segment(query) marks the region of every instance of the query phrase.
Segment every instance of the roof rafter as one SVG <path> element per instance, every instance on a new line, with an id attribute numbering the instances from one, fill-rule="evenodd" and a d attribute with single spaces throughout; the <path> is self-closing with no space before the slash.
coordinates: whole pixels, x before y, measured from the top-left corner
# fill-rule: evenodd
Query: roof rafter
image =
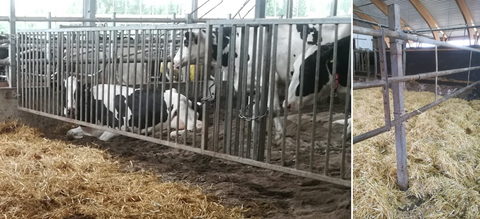
<path id="1" fill-rule="evenodd" d="M 433 30 L 436 29 L 441 28 L 435 20 L 424 6 L 419 0 L 409 0 L 412 5 L 419 13 L 421 15 L 432 30 L 435 40 L 440 40 L 440 37 L 438 32 L 442 33 L 444 41 L 446 41 L 447 37 L 445 33 L 442 31 L 437 31 Z"/>
<path id="2" fill-rule="evenodd" d="M 455 0 L 460 10 L 467 25 L 468 26 L 475 26 L 475 24 L 472 16 L 464 0 Z M 471 46 L 473 41 L 474 43 L 475 41 L 475 35 L 479 36 L 478 35 L 478 32 L 476 28 L 468 28 L 470 43 Z"/>
<path id="3" fill-rule="evenodd" d="M 377 21 L 368 15 L 361 12 L 363 11 L 354 4 L 353 5 L 353 11 L 356 15 L 362 19 L 376 23 L 378 23 Z M 385 37 L 385 42 L 387 45 L 388 48 L 389 46 L 389 37 Z M 371 24 L 372 27 L 377 30 L 381 28 L 380 27 L 376 25 Z"/>

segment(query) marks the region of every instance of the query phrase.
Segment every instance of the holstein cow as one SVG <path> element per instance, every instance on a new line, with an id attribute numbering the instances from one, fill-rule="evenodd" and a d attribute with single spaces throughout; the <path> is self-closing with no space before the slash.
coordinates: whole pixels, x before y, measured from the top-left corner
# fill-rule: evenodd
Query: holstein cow
<path id="1" fill-rule="evenodd" d="M 325 45 L 321 45 L 320 52 L 320 60 L 317 60 L 318 46 L 309 46 L 305 52 L 304 69 L 304 76 L 302 80 L 301 75 L 301 69 L 302 59 L 297 59 L 294 64 L 294 71 L 291 82 L 288 89 L 288 103 L 285 99 L 283 106 L 291 112 L 295 112 L 300 109 L 315 104 L 314 99 L 316 94 L 318 101 L 325 99 L 330 95 L 331 88 L 331 84 L 336 82 L 336 77 L 332 75 L 333 67 L 333 61 L 334 43 L 330 43 Z M 348 74 L 348 66 L 350 47 L 351 36 L 349 35 L 338 40 L 337 51 L 336 71 L 338 75 L 338 84 L 337 93 L 346 93 Z M 318 86 L 317 92 L 315 95 L 315 73 L 317 63 L 319 65 Z M 302 105 L 300 105 L 300 92 L 302 96 Z M 301 90 L 300 82 L 303 82 L 303 89 Z M 343 124 L 343 118 L 342 121 L 336 121 L 336 123 Z M 346 134 L 349 134 L 349 128 Z M 347 125 L 350 129 L 350 124 Z"/>
<path id="2" fill-rule="evenodd" d="M 278 25 L 278 30 L 277 45 L 272 45 L 277 47 L 275 73 L 275 91 L 273 97 L 268 94 L 268 99 L 273 98 L 273 106 L 269 106 L 274 115 L 281 111 L 281 106 L 278 93 L 278 85 L 285 84 L 290 76 L 288 71 L 287 61 L 289 57 L 290 59 L 290 69 L 294 69 L 293 64 L 297 57 L 301 57 L 303 42 L 305 37 L 308 45 L 315 45 L 318 41 L 318 25 L 308 25 L 306 36 L 303 36 L 303 29 L 304 25 L 292 25 L 291 50 L 290 57 L 288 55 L 289 31 L 289 25 Z M 189 61 L 204 60 L 204 56 L 206 48 L 206 33 L 203 31 L 189 32 L 185 33 L 183 43 L 184 47 L 182 57 L 178 51 L 174 59 L 174 67 L 178 68 L 185 65 Z M 212 65 L 217 65 L 221 64 L 224 68 L 228 66 L 228 56 L 230 41 L 230 29 L 224 28 L 224 36 L 218 36 L 217 31 L 213 31 L 212 48 L 209 49 L 212 53 Z M 239 77 L 245 73 L 239 72 L 239 68 L 240 56 L 238 56 L 241 46 L 241 31 L 240 27 L 236 32 L 237 36 L 236 45 L 234 83 L 235 90 L 239 91 Z M 252 54 L 257 51 L 257 48 L 253 48 L 254 31 L 251 29 L 249 39 L 247 71 L 247 89 L 250 88 L 250 81 L 252 69 Z M 322 27 L 322 44 L 334 41 L 335 24 L 324 24 Z M 339 24 L 339 38 L 350 34 L 350 24 Z M 274 124 L 277 132 L 275 137 L 279 137 L 284 130 L 279 117 L 274 117 Z M 222 63 L 217 63 L 217 46 L 222 46 Z M 223 45 L 217 45 L 219 37 L 223 37 Z M 200 51 L 200 57 L 196 57 L 196 53 L 198 46 Z M 191 48 L 192 54 L 189 53 L 189 47 Z M 191 45 L 188 43 L 190 38 Z M 248 93 L 253 91 L 247 90 Z"/>
<path id="3" fill-rule="evenodd" d="M 174 89 L 167 90 L 162 93 L 160 88 L 156 89 L 137 89 L 126 86 L 107 84 L 100 84 L 91 88 L 87 85 L 82 83 L 73 76 L 69 76 L 63 83 L 65 91 L 65 99 L 62 113 L 66 116 L 75 114 L 79 120 L 91 123 L 99 122 L 97 123 L 116 129 L 132 131 L 136 134 L 139 130 L 141 134 L 150 133 L 154 130 L 159 132 L 163 123 L 164 128 L 170 127 L 178 130 L 179 134 L 185 133 L 185 129 L 190 131 L 202 129 L 203 125 L 201 114 L 201 105 L 197 103 L 197 112 L 195 112 L 193 103 Z M 82 126 L 67 131 L 67 137 L 72 138 L 81 138 L 84 136 L 93 136 L 98 138 L 103 141 L 107 141 L 120 134 Z M 176 131 L 169 133 L 172 136 L 176 135 Z M 170 117 L 172 122 L 167 124 Z M 179 121 L 177 124 L 177 115 Z"/>

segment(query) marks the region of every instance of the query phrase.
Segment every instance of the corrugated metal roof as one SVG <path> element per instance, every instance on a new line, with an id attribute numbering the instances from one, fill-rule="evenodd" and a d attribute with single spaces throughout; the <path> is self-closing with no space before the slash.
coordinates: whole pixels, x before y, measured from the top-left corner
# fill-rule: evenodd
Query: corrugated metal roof
<path id="1" fill-rule="evenodd" d="M 455 26 L 465 25 L 465 21 L 455 0 L 444 0 L 440 1 L 436 0 L 419 0 L 435 20 L 441 28 L 445 28 Z M 429 29 L 428 24 L 412 5 L 409 0 L 385 0 L 383 1 L 387 6 L 394 3 L 400 5 L 401 17 L 412 29 L 416 30 Z M 353 0 L 353 4 L 360 7 L 361 10 L 368 14 L 379 23 L 387 25 L 387 17 L 369 0 Z M 474 20 L 476 25 L 480 25 L 480 0 L 465 0 L 466 3 Z M 468 33 L 461 29 L 459 30 L 449 30 L 445 31 L 450 38 L 457 37 L 462 37 Z M 423 34 L 433 37 L 432 32 L 424 32 Z M 355 14 L 354 17 L 359 18 Z"/>

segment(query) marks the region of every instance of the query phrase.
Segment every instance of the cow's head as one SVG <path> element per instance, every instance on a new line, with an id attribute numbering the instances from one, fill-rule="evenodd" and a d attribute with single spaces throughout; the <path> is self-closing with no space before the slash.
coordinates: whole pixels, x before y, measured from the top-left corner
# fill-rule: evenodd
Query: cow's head
<path id="1" fill-rule="evenodd" d="M 76 106 L 76 97 L 78 92 L 78 88 L 80 88 L 80 83 L 75 76 L 68 76 L 63 82 L 63 87 L 61 88 L 63 92 L 64 97 L 63 102 L 63 112 L 65 116 L 66 116 L 74 112 L 75 112 Z"/>
<path id="2" fill-rule="evenodd" d="M 320 60 L 317 59 L 318 47 L 317 45 L 308 46 L 305 52 L 304 69 L 304 75 L 302 79 L 301 72 L 302 59 L 300 58 L 295 60 L 293 68 L 293 75 L 288 90 L 288 102 L 284 100 L 283 107 L 287 108 L 290 112 L 294 112 L 305 107 L 313 105 L 315 102 L 315 95 L 317 95 L 317 100 L 322 100 L 328 97 L 330 94 L 331 83 L 335 83 L 335 77 L 331 75 L 333 70 L 333 60 L 334 44 L 332 43 L 320 46 Z M 348 75 L 348 57 L 350 46 L 350 35 L 339 40 L 338 39 L 337 72 L 342 82 Z M 315 80 L 316 65 L 319 64 L 319 69 L 317 93 L 315 94 Z M 302 97 L 302 102 L 300 105 L 300 92 Z M 343 87 L 339 82 L 339 88 Z"/>
<path id="3" fill-rule="evenodd" d="M 171 122 L 170 126 L 179 130 L 186 129 L 190 131 L 202 129 L 203 125 L 202 121 L 199 120 L 200 116 L 195 110 L 194 112 L 194 106 L 192 102 L 185 96 L 179 93 L 173 88 L 164 92 L 164 98 L 166 105 L 169 109 L 169 113 L 171 117 Z M 179 121 L 177 124 L 177 115 Z M 197 106 L 197 109 L 201 107 Z M 196 122 L 196 128 L 195 125 L 195 120 Z M 171 99 L 169 98 L 171 94 Z M 187 118 L 187 120 L 184 119 Z"/>
<path id="4" fill-rule="evenodd" d="M 76 108 L 83 107 L 87 107 L 89 100 L 90 91 L 87 90 L 87 86 L 79 80 L 74 76 L 70 76 L 63 80 L 62 86 L 60 86 L 60 90 L 56 90 L 57 94 L 61 98 L 63 103 L 62 106 L 63 111 L 63 115 L 70 116 L 77 115 L 80 120 L 80 111 Z"/>
<path id="5" fill-rule="evenodd" d="M 177 52 L 173 60 L 173 66 L 176 70 L 187 65 L 189 61 L 192 63 L 196 61 L 200 62 L 204 60 L 205 56 L 207 35 L 204 29 L 200 31 L 193 31 L 185 32 L 183 37 L 182 46 Z M 228 54 L 230 42 L 230 36 L 232 32 L 232 27 L 223 27 L 222 42 L 222 65 L 227 67 L 228 61 Z M 212 45 L 209 51 L 211 52 L 212 56 L 212 61 L 215 62 L 217 61 L 218 43 L 218 38 L 220 37 L 218 34 L 218 29 L 212 32 Z M 235 54 L 235 58 L 239 55 Z"/>
<path id="6" fill-rule="evenodd" d="M 193 63 L 198 60 L 198 61 L 202 61 L 204 57 L 206 44 L 206 34 L 204 29 L 200 31 L 189 31 L 185 32 L 183 38 L 181 48 L 177 52 L 173 60 L 173 65 L 174 69 L 179 69 L 187 65 L 189 61 Z M 197 50 L 199 56 L 197 58 Z"/>

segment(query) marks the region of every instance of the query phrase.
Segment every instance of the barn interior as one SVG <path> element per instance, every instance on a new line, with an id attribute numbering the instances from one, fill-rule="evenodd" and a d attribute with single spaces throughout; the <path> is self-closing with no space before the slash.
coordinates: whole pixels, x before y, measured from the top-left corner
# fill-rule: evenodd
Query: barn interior
<path id="1" fill-rule="evenodd" d="M 478 84 L 480 71 L 479 36 L 477 22 L 480 18 L 478 13 L 480 2 L 467 0 L 443 1 L 411 0 L 394 1 L 386 0 L 353 0 L 353 19 L 354 51 L 353 116 L 354 120 L 353 137 L 353 218 L 439 218 L 452 217 L 469 218 L 478 216 L 478 207 L 475 203 L 480 196 L 480 191 L 470 185 L 480 176 L 476 170 L 479 157 L 478 138 L 475 131 L 478 126 Z"/>
<path id="2" fill-rule="evenodd" d="M 1 162 L 10 167 L 1 175 L 2 198 L 0 212 L 10 218 L 323 218 L 351 218 L 351 143 L 345 122 L 349 120 L 350 92 L 345 94 L 330 92 L 326 100 L 314 99 L 312 104 L 292 113 L 281 106 L 288 93 L 290 77 L 280 87 L 273 86 L 275 62 L 281 63 L 274 51 L 286 48 L 276 46 L 275 42 L 287 33 L 279 31 L 282 25 L 292 27 L 288 34 L 298 43 L 292 47 L 304 53 L 312 45 L 336 42 L 350 32 L 352 4 L 349 0 L 316 1 L 312 0 L 256 0 L 234 1 L 190 0 L 173 1 L 123 0 L 69 0 L 40 2 L 29 0 L 9 0 L 9 6 L 0 8 L 0 140 Z M 109 96 L 116 105 L 122 90 L 164 90 L 174 88 L 193 103 L 191 107 L 204 118 L 191 120 L 181 115 L 181 98 L 171 106 L 178 110 L 163 126 L 164 130 L 147 133 L 136 127 L 155 119 L 147 115 L 145 121 L 130 119 L 133 128 L 122 130 L 117 120 L 133 118 L 126 109 L 109 108 Z M 98 137 L 67 135 L 72 129 L 81 126 L 117 134 L 112 140 L 104 141 Z M 222 56 L 222 47 L 216 47 L 218 57 L 190 46 L 198 43 L 223 45 L 230 41 L 228 56 Z M 207 64 L 213 59 L 233 63 L 238 54 L 243 75 L 240 79 L 232 77 L 238 72 L 231 64 L 228 68 Z M 179 70 L 174 67 L 174 56 L 187 53 L 201 57 L 196 60 L 189 58 Z M 142 106 L 142 99 L 131 95 L 141 111 L 167 110 L 159 104 L 150 109 L 148 102 Z M 104 88 L 99 94 L 86 92 L 104 85 L 123 86 L 119 94 Z M 281 110 L 275 111 L 273 100 L 267 97 L 276 91 L 279 95 Z M 178 125 L 183 118 L 195 128 L 182 133 Z M 253 37 L 239 37 L 233 31 L 227 36 L 229 28 L 237 28 L 237 33 L 250 33 Z M 323 29 L 322 37 L 313 38 L 315 25 Z M 277 136 L 275 122 L 279 120 L 283 129 Z M 68 82 L 73 76 L 78 80 L 77 88 Z M 253 44 L 256 50 L 249 53 L 243 50 Z M 208 41 L 215 34 L 220 37 L 223 31 L 226 37 Z M 89 107 L 100 101 L 106 108 Z M 335 82 L 323 86 L 334 91 Z M 336 58 L 331 58 L 332 66 L 339 65 Z M 256 64 L 246 67 L 248 60 L 255 60 Z M 159 97 L 147 92 L 146 99 Z M 88 121 L 96 114 L 100 121 Z M 67 109 L 72 99 L 75 109 Z M 292 58 L 286 61 L 292 65 L 296 60 Z M 115 115 L 99 114 L 108 111 Z M 251 72 L 251 78 L 242 78 Z M 203 127 L 196 129 L 201 120 Z M 336 30 L 339 38 L 333 37 Z"/>

